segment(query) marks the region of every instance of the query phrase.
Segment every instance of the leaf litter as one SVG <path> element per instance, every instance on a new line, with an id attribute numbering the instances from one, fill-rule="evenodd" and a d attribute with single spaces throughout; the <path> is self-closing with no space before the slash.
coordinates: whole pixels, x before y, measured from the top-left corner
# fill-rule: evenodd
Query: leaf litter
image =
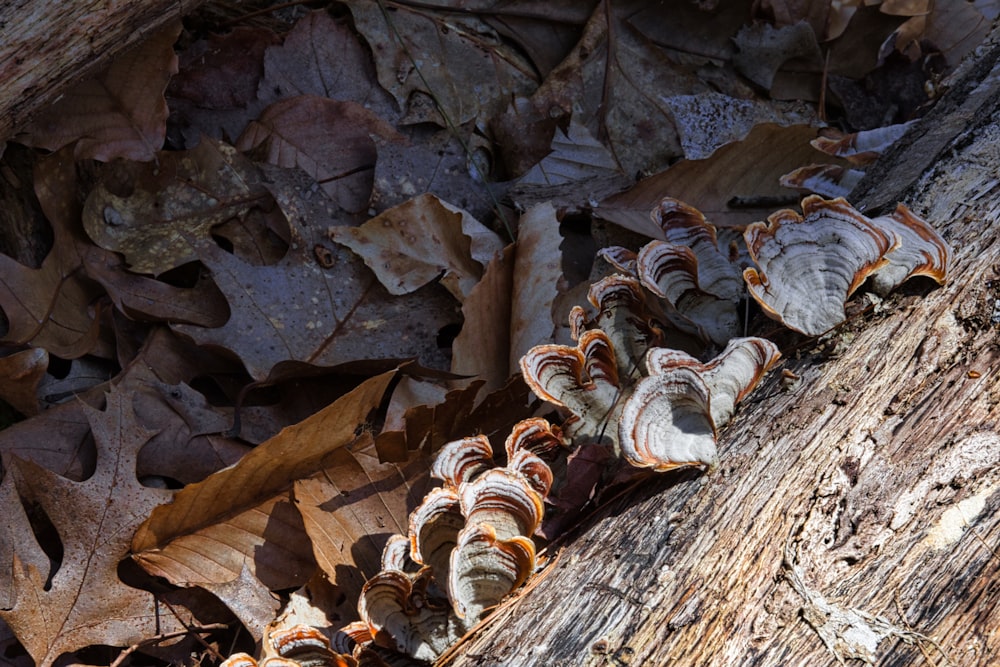
<path id="1" fill-rule="evenodd" d="M 939 79 L 981 40 L 997 8 L 991 3 L 723 3 L 495 2 L 414 4 L 352 0 L 331 11 L 292 10 L 285 18 L 239 19 L 231 30 L 165 29 L 110 68 L 71 90 L 12 140 L 38 149 L 31 185 L 52 239 L 35 266 L 0 255 L 0 397 L 25 419 L 0 433 L 3 502 L 9 514 L 0 537 L 0 645 L 9 659 L 42 666 L 66 659 L 110 664 L 91 650 L 98 644 L 168 662 L 252 649 L 269 624 L 301 619 L 332 632 L 354 618 L 359 589 L 380 567 L 380 552 L 430 487 L 432 454 L 448 440 L 483 432 L 500 452 L 510 425 L 534 411 L 516 361 L 531 346 L 564 338 L 567 305 L 584 302 L 590 278 L 601 273 L 594 245 L 642 245 L 637 236 L 663 238 L 647 214 L 665 194 L 682 198 L 718 225 L 737 229 L 798 196 L 778 178 L 808 164 L 845 170 L 843 159 L 818 156 L 809 143 L 826 123 L 848 133 L 912 120 L 932 104 Z M 554 539 L 599 484 L 604 462 L 583 449 L 569 463 L 579 480 L 551 502 L 561 510 L 543 528 Z M 218 620 L 247 632 L 201 630 Z M 185 627 L 189 638 L 174 644 L 162 640 Z"/>

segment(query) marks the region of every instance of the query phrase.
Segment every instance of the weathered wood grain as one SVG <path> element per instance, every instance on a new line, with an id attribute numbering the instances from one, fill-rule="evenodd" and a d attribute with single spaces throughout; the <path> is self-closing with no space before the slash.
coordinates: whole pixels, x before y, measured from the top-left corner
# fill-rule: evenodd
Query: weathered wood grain
<path id="1" fill-rule="evenodd" d="M 169 22 L 178 20 L 201 4 L 203 0 L 75 0 L 71 2 L 54 2 L 46 0 L 15 0 L 0 4 L 0 133 L 0 142 L 8 138 L 27 123 L 35 112 L 56 100 L 68 87 L 105 67 L 116 57 L 142 41 Z"/>
<path id="2" fill-rule="evenodd" d="M 497 613 L 495 620 L 461 647 L 449 665 L 530 665 L 818 666 L 842 664 L 987 666 L 1000 663 L 1000 335 L 1000 116 L 1000 84 L 992 74 L 999 53 L 994 40 L 954 86 L 939 116 L 930 120 L 859 194 L 871 211 L 901 199 L 936 225 L 956 250 L 949 284 L 941 288 L 911 283 L 816 346 L 788 352 L 784 367 L 802 377 L 797 387 L 782 388 L 776 373 L 742 408 L 722 439 L 723 464 L 714 474 L 680 473 L 653 478 L 640 490 L 608 507 L 560 552 L 556 564 L 536 586 Z"/>

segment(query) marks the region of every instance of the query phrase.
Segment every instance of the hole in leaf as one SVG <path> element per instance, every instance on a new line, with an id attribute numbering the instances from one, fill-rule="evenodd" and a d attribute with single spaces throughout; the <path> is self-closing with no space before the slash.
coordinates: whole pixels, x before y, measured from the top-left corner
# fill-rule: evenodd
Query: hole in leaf
<path id="1" fill-rule="evenodd" d="M 50 561 L 50 568 L 45 581 L 44 590 L 50 590 L 53 577 L 59 569 L 63 561 L 64 549 L 56 527 L 41 505 L 22 495 L 20 499 L 24 509 L 31 529 L 39 546 Z"/>
<path id="2" fill-rule="evenodd" d="M 436 341 L 439 349 L 448 349 L 452 348 L 455 339 L 461 330 L 461 325 L 456 323 L 448 324 L 440 328 L 437 334 Z"/>

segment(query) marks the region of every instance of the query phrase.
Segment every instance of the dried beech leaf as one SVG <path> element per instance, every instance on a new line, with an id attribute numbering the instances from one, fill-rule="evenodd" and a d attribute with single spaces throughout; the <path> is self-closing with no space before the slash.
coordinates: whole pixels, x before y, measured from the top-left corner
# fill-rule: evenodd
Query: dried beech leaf
<path id="1" fill-rule="evenodd" d="M 563 279 L 560 245 L 559 221 L 551 202 L 532 207 L 520 217 L 515 252 L 513 289 L 510 330 L 510 350 L 508 374 L 517 372 L 519 359 L 534 345 L 552 342 L 556 325 L 551 316 L 554 301 L 558 293 L 559 284 Z"/>
<path id="2" fill-rule="evenodd" d="M 887 263 L 886 254 L 898 244 L 898 238 L 890 231 L 884 231 L 842 199 L 824 200 L 813 194 L 802 201 L 803 216 L 787 208 L 772 214 L 767 221 L 751 224 L 744 234 L 749 251 L 758 268 L 746 268 L 744 276 L 750 293 L 768 316 L 799 332 L 816 337 L 845 320 L 845 302 L 867 277 Z"/>
<path id="3" fill-rule="evenodd" d="M 441 282 L 462 303 L 482 276 L 484 266 L 504 247 L 496 235 L 464 211 L 442 201 L 434 195 L 426 194 L 388 210 L 359 227 L 331 227 L 329 232 L 331 240 L 348 247 L 362 257 L 388 291 L 396 295 L 408 293 L 432 281 L 444 272 Z"/>
<path id="4" fill-rule="evenodd" d="M 177 72 L 177 58 L 172 47 L 180 33 L 181 25 L 177 22 L 153 35 L 132 51 L 117 58 L 105 72 L 74 87 L 34 120 L 17 139 L 21 143 L 54 151 L 77 141 L 74 152 L 76 159 L 95 159 L 107 162 L 119 158 L 141 161 L 153 160 L 164 143 L 168 110 L 163 94 L 171 75 Z"/>
<path id="5" fill-rule="evenodd" d="M 413 452 L 407 461 L 399 463 L 380 463 L 372 439 L 368 437 L 324 457 L 321 471 L 307 478 L 296 480 L 294 487 L 295 504 L 303 518 L 306 530 L 311 540 L 314 555 L 321 569 L 352 599 L 358 599 L 365 581 L 381 569 L 381 555 L 389 534 L 406 532 L 409 510 L 416 506 L 430 486 L 428 471 L 430 460 L 420 452 Z"/>
<path id="6" fill-rule="evenodd" d="M 652 238 L 665 240 L 657 225 L 650 220 L 649 214 L 666 195 L 678 197 L 701 212 L 717 226 L 742 226 L 763 218 L 773 210 L 773 201 L 795 196 L 793 192 L 778 183 L 781 176 L 805 164 L 816 162 L 817 154 L 808 142 L 816 137 L 816 128 L 807 125 L 779 126 L 772 123 L 755 126 L 744 140 L 722 146 L 708 158 L 700 160 L 682 160 L 664 171 L 644 179 L 631 189 L 602 201 L 596 212 L 600 217 Z M 844 163 L 831 157 L 830 162 Z"/>
<path id="7" fill-rule="evenodd" d="M 152 434 L 138 424 L 125 393 L 113 390 L 103 412 L 84 407 L 99 450 L 94 474 L 84 482 L 72 482 L 28 461 L 4 455 L 5 487 L 16 486 L 16 494 L 38 505 L 54 525 L 62 544 L 62 560 L 51 573 L 31 530 L 14 535 L 9 532 L 0 534 L 4 540 L 13 538 L 13 583 L 5 580 L 0 590 L 14 590 L 16 598 L 12 607 L 0 610 L 0 616 L 10 625 L 33 658 L 41 665 L 51 665 L 60 654 L 94 644 L 126 646 L 163 631 L 179 628 L 181 624 L 157 614 L 153 594 L 123 584 L 118 577 L 118 563 L 127 556 L 132 532 L 154 507 L 171 497 L 168 491 L 142 487 L 135 475 L 136 455 Z M 23 512 L 20 502 L 4 505 L 17 514 Z"/>
<path id="8" fill-rule="evenodd" d="M 463 322 L 462 329 L 453 341 L 451 371 L 457 374 L 480 377 L 486 380 L 486 393 L 501 387 L 510 376 L 511 332 L 512 302 L 514 288 L 515 246 L 510 244 L 487 264 L 482 278 L 470 291 L 462 306 Z"/>
<path id="9" fill-rule="evenodd" d="M 194 582 L 223 584 L 239 577 L 245 559 L 253 564 L 256 577 L 268 576 L 258 568 L 259 549 L 264 545 L 276 550 L 288 546 L 290 553 L 299 553 L 303 546 L 311 558 L 309 543 L 297 514 L 289 503 L 280 499 L 293 482 L 322 470 L 325 457 L 356 440 L 355 430 L 379 404 L 393 373 L 389 372 L 371 379 L 318 413 L 256 447 L 237 463 L 177 492 L 172 503 L 156 508 L 136 532 L 132 542 L 133 558 L 145 568 L 176 583 Z M 292 511 L 273 518 L 272 526 L 267 512 L 277 503 Z M 274 551 L 267 562 L 280 570 L 280 559 L 270 560 L 279 554 Z M 298 536 L 290 533 L 298 519 Z M 295 577 L 305 573 L 304 582 L 312 572 L 292 573 Z M 274 538 L 270 539 L 269 529 L 275 530 Z"/>
<path id="10" fill-rule="evenodd" d="M 47 372 L 49 356 L 46 350 L 41 348 L 30 348 L 0 358 L 0 398 L 27 418 L 39 414 L 38 384 Z"/>
<path id="11" fill-rule="evenodd" d="M 299 167 L 316 180 L 331 199 L 344 210 L 354 213 L 367 209 L 371 198 L 377 149 L 370 135 L 378 135 L 384 138 L 403 139 L 389 124 L 356 102 L 344 102 L 308 95 L 283 100 L 268 107 L 258 119 L 250 123 L 236 143 L 237 149 L 265 156 L 269 163 L 284 167 Z"/>

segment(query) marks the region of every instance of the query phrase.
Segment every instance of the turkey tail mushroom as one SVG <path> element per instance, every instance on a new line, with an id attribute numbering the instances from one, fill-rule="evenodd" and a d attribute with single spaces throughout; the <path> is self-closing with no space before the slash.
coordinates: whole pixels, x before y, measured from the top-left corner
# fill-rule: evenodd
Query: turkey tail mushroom
<path id="1" fill-rule="evenodd" d="M 893 213 L 873 219 L 874 224 L 895 234 L 900 238 L 900 244 L 886 255 L 887 264 L 873 274 L 872 285 L 875 292 L 883 297 L 912 276 L 926 276 L 940 284 L 944 284 L 951 255 L 950 248 L 936 230 L 925 221 L 911 212 L 906 206 L 899 204 Z"/>
<path id="2" fill-rule="evenodd" d="M 757 338 L 733 339 L 719 356 L 704 364 L 684 352 L 662 348 L 653 348 L 646 354 L 650 375 L 641 381 L 626 402 L 620 422 L 619 439 L 623 455 L 633 465 L 664 471 L 685 466 L 705 466 L 711 469 L 717 465 L 718 457 L 716 444 L 717 432 L 729 422 L 738 402 L 746 396 L 780 357 L 777 347 L 768 340 Z"/>
<path id="3" fill-rule="evenodd" d="M 899 238 L 890 231 L 886 231 L 858 212 L 843 199 L 825 200 L 813 194 L 802 201 L 803 215 L 787 209 L 774 213 L 764 222 L 751 223 L 743 234 L 751 256 L 758 268 L 745 268 L 744 277 L 750 293 L 767 315 L 796 331 L 813 336 L 818 336 L 844 321 L 846 301 L 868 276 L 887 264 L 886 254 L 898 245 Z"/>

